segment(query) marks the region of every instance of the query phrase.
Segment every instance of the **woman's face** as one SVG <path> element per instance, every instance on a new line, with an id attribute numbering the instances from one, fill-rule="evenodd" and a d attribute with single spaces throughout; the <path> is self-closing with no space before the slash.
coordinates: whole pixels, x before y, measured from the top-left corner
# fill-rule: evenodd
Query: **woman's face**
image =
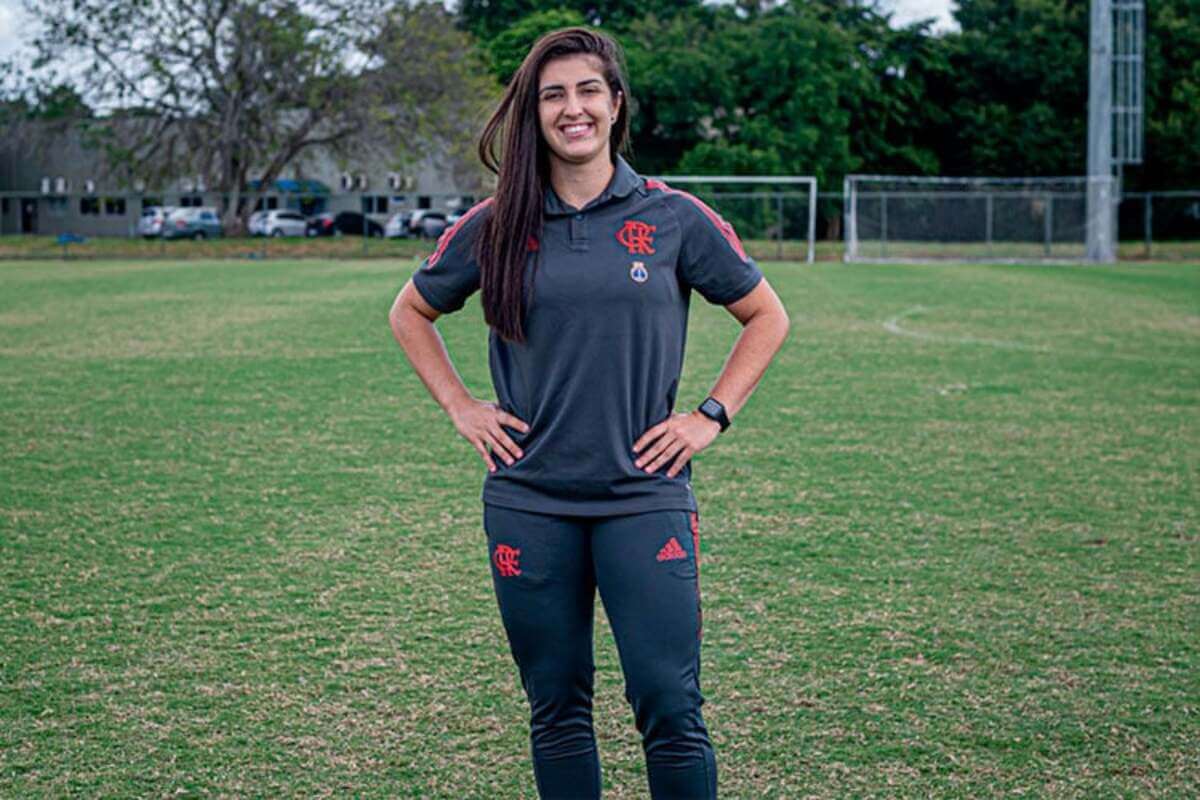
<path id="1" fill-rule="evenodd" d="M 614 96 L 604 78 L 600 60 L 595 56 L 580 54 L 551 60 L 542 67 L 538 82 L 538 105 L 540 128 L 544 139 L 548 145 L 552 164 L 556 161 L 574 164 L 586 164 L 598 158 L 608 158 L 610 134 L 620 107 L 620 93 Z"/>

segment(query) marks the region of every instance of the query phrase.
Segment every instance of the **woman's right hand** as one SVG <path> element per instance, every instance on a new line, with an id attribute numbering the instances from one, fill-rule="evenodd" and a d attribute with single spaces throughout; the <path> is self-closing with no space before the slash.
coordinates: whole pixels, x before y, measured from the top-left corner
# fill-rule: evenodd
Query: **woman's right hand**
<path id="1" fill-rule="evenodd" d="M 528 434 L 529 426 L 525 422 L 502 410 L 494 403 L 473 399 L 449 413 L 456 430 L 475 447 L 491 472 L 496 472 L 496 466 L 488 449 L 496 453 L 510 466 L 522 455 L 522 451 L 501 426 L 506 426 Z"/>

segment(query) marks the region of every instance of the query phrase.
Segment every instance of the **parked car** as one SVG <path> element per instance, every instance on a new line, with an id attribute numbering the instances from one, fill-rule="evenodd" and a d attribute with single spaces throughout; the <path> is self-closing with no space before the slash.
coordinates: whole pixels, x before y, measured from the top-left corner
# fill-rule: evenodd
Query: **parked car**
<path id="1" fill-rule="evenodd" d="M 162 237 L 169 239 L 188 238 L 200 240 L 210 237 L 219 237 L 223 235 L 223 228 L 215 208 L 211 207 L 187 207 L 174 209 L 166 219 L 162 228 Z"/>
<path id="2" fill-rule="evenodd" d="M 448 225 L 446 213 L 429 209 L 418 209 L 411 212 L 408 218 L 409 235 L 427 238 L 437 238 Z"/>
<path id="3" fill-rule="evenodd" d="M 292 236 L 306 236 L 308 221 L 306 217 L 297 211 L 282 209 L 269 210 L 254 212 L 248 220 L 248 232 L 253 236 L 269 236 L 273 237 Z"/>
<path id="4" fill-rule="evenodd" d="M 352 235 L 361 237 L 365 234 L 371 237 L 380 238 L 384 236 L 384 227 L 377 222 L 366 217 L 361 213 L 350 211 L 344 211 L 336 214 L 328 213 L 321 214 L 309 219 L 307 224 L 306 235 L 311 237 L 318 236 Z"/>
<path id="5" fill-rule="evenodd" d="M 405 238 L 411 235 L 408 225 L 408 219 L 411 213 L 407 211 L 402 211 L 395 213 L 389 217 L 384 226 L 385 236 L 388 238 Z"/>
<path id="6" fill-rule="evenodd" d="M 148 238 L 156 238 L 162 234 L 164 220 L 177 208 L 172 206 L 150 206 L 143 209 L 136 228 L 138 235 Z"/>

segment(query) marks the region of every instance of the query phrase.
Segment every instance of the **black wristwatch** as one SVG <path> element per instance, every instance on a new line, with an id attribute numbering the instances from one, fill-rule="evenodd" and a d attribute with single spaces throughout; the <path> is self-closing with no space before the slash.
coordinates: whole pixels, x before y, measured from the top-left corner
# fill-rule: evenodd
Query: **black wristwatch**
<path id="1" fill-rule="evenodd" d="M 696 409 L 702 414 L 719 423 L 722 432 L 728 428 L 731 423 L 722 404 L 714 398 L 710 396 Z"/>

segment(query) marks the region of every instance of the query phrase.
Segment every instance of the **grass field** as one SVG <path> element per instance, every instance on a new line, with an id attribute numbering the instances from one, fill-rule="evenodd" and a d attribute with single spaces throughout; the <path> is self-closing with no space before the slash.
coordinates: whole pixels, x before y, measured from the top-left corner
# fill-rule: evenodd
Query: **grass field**
<path id="1" fill-rule="evenodd" d="M 306 238 L 227 237 L 202 241 L 150 239 L 135 237 L 88 237 L 85 242 L 60 245 L 54 235 L 0 235 L 0 260 L 146 259 L 157 260 L 210 259 L 348 259 L 371 258 L 402 259 L 426 255 L 433 249 L 432 241 L 416 239 L 375 239 L 350 236 Z M 991 246 L 980 243 L 881 242 L 864 240 L 859 247 L 861 258 L 926 259 L 1038 259 L 1046 256 L 1061 260 L 1083 258 L 1082 244 L 1058 243 L 1048 255 L 1040 243 L 998 243 Z M 744 239 L 744 247 L 755 259 L 804 261 L 807 257 L 807 241 L 795 239 Z M 1200 260 L 1200 241 L 1155 241 L 1150 252 L 1156 260 Z M 842 261 L 845 248 L 841 241 L 816 241 L 813 254 L 816 261 Z M 1147 260 L 1149 256 L 1143 241 L 1123 241 L 1118 246 L 1121 261 Z"/>
<path id="2" fill-rule="evenodd" d="M 525 703 L 492 596 L 479 496 L 484 466 L 424 391 L 389 335 L 385 313 L 414 261 L 253 261 L 0 263 L 0 796 L 534 798 Z M 767 264 L 765 269 L 794 319 L 791 337 L 732 430 L 696 459 L 694 483 L 701 508 L 705 711 L 718 757 L 722 797 L 1197 797 L 1200 782 L 1200 265 L 1150 263 L 1109 267 L 1060 266 Z M 598 610 L 597 723 L 607 798 L 646 797 L 643 763 L 610 633 Z M 695 298 L 680 404 L 702 400 L 738 332 L 731 317 Z M 476 301 L 438 324 L 470 389 L 490 398 L 485 331 Z"/>

